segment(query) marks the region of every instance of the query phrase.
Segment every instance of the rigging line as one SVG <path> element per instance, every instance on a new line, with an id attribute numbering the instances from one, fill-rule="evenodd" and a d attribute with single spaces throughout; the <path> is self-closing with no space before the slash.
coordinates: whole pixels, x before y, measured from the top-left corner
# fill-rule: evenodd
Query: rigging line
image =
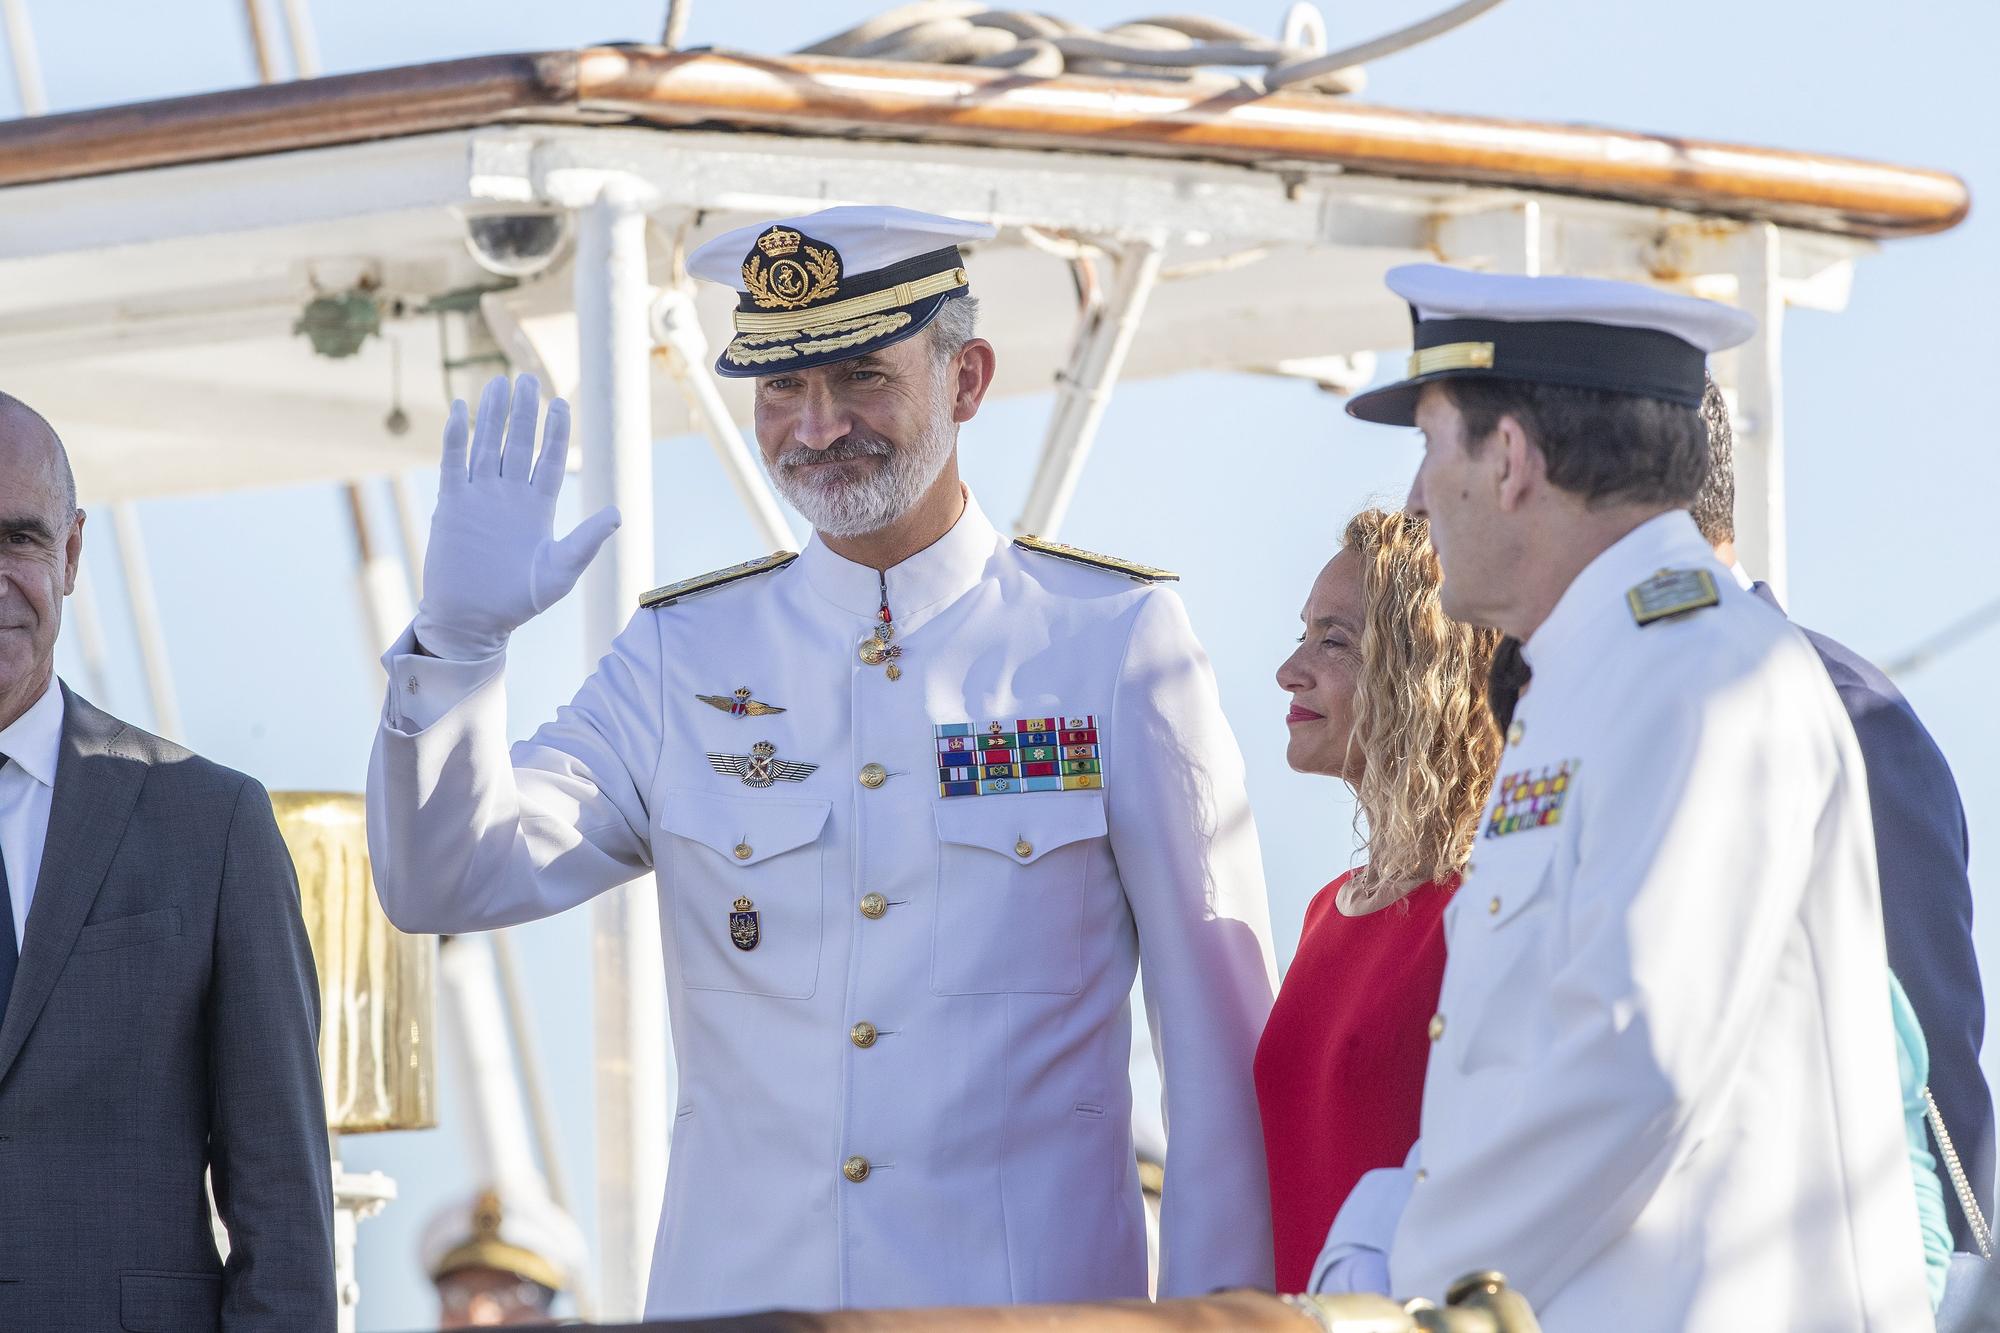
<path id="1" fill-rule="evenodd" d="M 2000 598 L 1996 598 L 1932 635 L 1900 657 L 1884 665 L 1884 673 L 1892 677 L 1899 677 L 1914 672 L 2000 622 Z"/>
<path id="2" fill-rule="evenodd" d="M 1458 4 L 1429 18 L 1367 41 L 1272 70 L 1263 81 L 1267 89 L 1278 89 L 1333 74 L 1337 71 L 1387 57 L 1455 29 L 1497 6 L 1502 0 L 1464 0 Z"/>

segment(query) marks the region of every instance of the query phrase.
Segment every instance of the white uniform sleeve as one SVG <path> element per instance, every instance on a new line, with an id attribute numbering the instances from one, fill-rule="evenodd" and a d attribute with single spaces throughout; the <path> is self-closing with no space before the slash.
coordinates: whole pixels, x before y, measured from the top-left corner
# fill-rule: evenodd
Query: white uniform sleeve
<path id="1" fill-rule="evenodd" d="M 1397 1292 L 1439 1298 L 1449 1283 L 1471 1269 L 1498 1269 L 1539 1308 L 1591 1257 L 1630 1228 L 1668 1171 L 1707 1130 L 1769 996 L 1806 887 L 1841 752 L 1806 683 L 1765 662 L 1703 692 L 1676 688 L 1666 679 L 1625 706 L 1618 730 L 1589 753 L 1564 818 L 1581 820 L 1573 869 L 1553 869 L 1541 884 L 1566 877 L 1574 887 L 1549 906 L 1547 977 L 1533 1002 L 1540 1029 L 1523 1059 L 1488 1062 L 1458 1081 L 1478 1102 L 1477 1115 L 1456 1117 L 1450 1140 L 1425 1132 L 1426 1181 L 1416 1186 L 1396 1237 L 1390 1267 Z M 1476 964 L 1478 939 L 1454 934 L 1452 966 Z M 1459 933 L 1488 929 L 1485 915 L 1467 913 Z M 1434 1051 L 1432 1065 L 1455 1058 L 1448 1045 Z M 1881 991 L 1881 979 L 1856 978 L 1853 984 Z M 1511 837 L 1555 836 L 1555 830 L 1531 830 Z"/>
<path id="2" fill-rule="evenodd" d="M 1275 974 L 1259 845 L 1247 799 L 1242 758 L 1220 707 L 1213 676 L 1178 598 L 1162 590 L 1149 593 L 1137 614 L 1114 696 L 1105 768 L 1111 846 L 1137 926 L 1144 993 L 1164 1088 L 1163 1113 L 1169 1132 L 1161 1227 L 1161 1297 L 1182 1296 L 1235 1286 L 1271 1287 L 1274 1281 L 1266 1162 L 1252 1073 L 1254 1051 L 1274 998 Z"/>
<path id="3" fill-rule="evenodd" d="M 1313 1268 L 1307 1290 L 1317 1294 L 1368 1292 L 1390 1295 L 1388 1256 L 1397 1227 L 1412 1191 L 1420 1163 L 1421 1141 L 1412 1148 L 1403 1167 L 1373 1169 L 1362 1176 L 1353 1187 L 1331 1226 L 1324 1247 Z"/>
<path id="4" fill-rule="evenodd" d="M 495 928 L 556 914 L 645 872 L 650 863 L 646 794 L 661 751 L 659 631 L 652 613 L 640 613 L 570 703 L 528 740 L 508 749 L 503 662 L 453 663 L 419 655 L 408 631 L 384 657 L 391 685 L 370 763 L 367 798 L 369 842 L 378 895 L 389 919 L 405 931 L 448 933 Z"/>

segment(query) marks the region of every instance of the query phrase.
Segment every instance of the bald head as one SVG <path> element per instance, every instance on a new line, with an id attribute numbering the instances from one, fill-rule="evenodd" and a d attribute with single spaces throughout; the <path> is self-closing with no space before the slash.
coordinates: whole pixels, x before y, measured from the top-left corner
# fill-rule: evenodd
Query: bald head
<path id="1" fill-rule="evenodd" d="M 39 456 L 54 473 L 54 493 L 59 498 L 60 514 L 48 516 L 66 522 L 77 506 L 76 484 L 66 448 L 52 425 L 40 414 L 18 398 L 0 390 L 0 448 L 13 458 L 30 463 Z"/>
<path id="2" fill-rule="evenodd" d="M 73 475 L 62 442 L 48 421 L 17 399 L 0 392 L 0 728 L 9 725 L 50 689 L 63 600 L 73 589 L 80 560 L 85 515 L 76 507 Z"/>

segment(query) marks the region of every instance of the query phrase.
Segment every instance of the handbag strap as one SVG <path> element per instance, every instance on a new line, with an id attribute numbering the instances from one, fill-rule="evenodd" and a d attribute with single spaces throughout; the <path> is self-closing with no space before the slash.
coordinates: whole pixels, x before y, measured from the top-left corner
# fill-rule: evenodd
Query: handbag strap
<path id="1" fill-rule="evenodd" d="M 1940 1149 L 1960 1206 L 1982 1258 L 1991 1261 L 1994 1256 L 1993 1234 L 1979 1206 L 1931 1090 L 1926 1086 L 1923 1090 L 1927 1118 L 1933 1135 Z"/>

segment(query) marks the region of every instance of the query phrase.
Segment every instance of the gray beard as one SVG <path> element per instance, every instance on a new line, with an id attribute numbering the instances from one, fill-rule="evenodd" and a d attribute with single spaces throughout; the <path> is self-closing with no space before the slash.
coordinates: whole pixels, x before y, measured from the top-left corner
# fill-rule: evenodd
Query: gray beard
<path id="1" fill-rule="evenodd" d="M 955 444 L 955 434 L 941 412 L 916 440 L 900 447 L 876 436 L 849 435 L 823 450 L 800 447 L 780 455 L 769 470 L 775 489 L 819 532 L 832 537 L 857 537 L 882 530 L 908 513 L 936 482 Z M 871 457 L 886 459 L 866 480 L 817 482 L 798 469 L 807 464 Z"/>

